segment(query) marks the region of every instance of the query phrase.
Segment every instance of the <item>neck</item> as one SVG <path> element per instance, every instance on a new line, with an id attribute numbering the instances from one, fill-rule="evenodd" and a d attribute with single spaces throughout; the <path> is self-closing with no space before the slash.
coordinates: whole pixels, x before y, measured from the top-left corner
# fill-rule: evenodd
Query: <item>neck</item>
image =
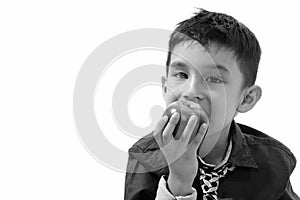
<path id="1" fill-rule="evenodd" d="M 213 148 L 203 159 L 206 163 L 217 165 L 218 164 L 223 160 L 226 154 L 227 149 L 229 142 L 229 131 L 231 123 L 224 128 L 223 128 L 220 134 L 220 136 L 217 142 Z"/>

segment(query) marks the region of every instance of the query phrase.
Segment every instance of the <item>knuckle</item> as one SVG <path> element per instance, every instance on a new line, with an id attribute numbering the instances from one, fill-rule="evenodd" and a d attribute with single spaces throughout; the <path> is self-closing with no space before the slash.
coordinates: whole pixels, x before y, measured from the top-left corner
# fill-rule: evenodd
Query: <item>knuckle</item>
<path id="1" fill-rule="evenodd" d="M 163 141 L 166 142 L 168 141 L 169 137 L 170 136 L 166 133 L 165 132 L 162 136 Z"/>
<path id="2" fill-rule="evenodd" d="M 198 144 L 200 142 L 200 138 L 199 137 L 195 137 L 193 142 L 195 143 L 193 144 Z"/>
<path id="3" fill-rule="evenodd" d="M 172 118 L 170 121 L 170 125 L 174 125 L 173 126 L 177 124 L 177 119 L 176 118 Z"/>
<path id="4" fill-rule="evenodd" d="M 173 126 L 174 126 L 178 123 L 174 120 L 172 120 L 172 122 L 171 120 L 169 124 Z"/>

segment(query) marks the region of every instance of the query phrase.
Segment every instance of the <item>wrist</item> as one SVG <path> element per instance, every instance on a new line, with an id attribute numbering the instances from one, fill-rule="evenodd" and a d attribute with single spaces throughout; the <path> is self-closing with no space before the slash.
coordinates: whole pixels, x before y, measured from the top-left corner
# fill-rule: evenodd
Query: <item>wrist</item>
<path id="1" fill-rule="evenodd" d="M 167 181 L 167 187 L 171 193 L 175 196 L 185 196 L 189 195 L 193 193 L 193 191 L 192 187 L 193 181 L 186 181 L 181 180 L 177 177 L 171 174 L 170 174 Z"/>

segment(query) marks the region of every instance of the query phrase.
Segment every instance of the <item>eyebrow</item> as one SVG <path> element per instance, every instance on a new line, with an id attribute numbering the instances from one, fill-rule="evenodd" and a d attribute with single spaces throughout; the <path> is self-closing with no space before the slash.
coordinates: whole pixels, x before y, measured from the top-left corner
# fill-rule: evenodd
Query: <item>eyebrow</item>
<path id="1" fill-rule="evenodd" d="M 214 65 L 206 65 L 205 68 L 213 68 L 211 69 L 215 68 L 223 73 L 230 74 L 230 71 L 227 69 L 228 68 L 220 64 L 216 64 Z M 170 68 L 187 68 L 188 66 L 185 62 L 179 61 L 174 61 L 174 62 L 170 64 Z"/>

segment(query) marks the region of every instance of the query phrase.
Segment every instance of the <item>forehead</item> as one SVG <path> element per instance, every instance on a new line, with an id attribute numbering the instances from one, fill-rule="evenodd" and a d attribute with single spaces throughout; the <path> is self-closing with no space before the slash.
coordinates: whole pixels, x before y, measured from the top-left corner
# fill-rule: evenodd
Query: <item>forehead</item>
<path id="1" fill-rule="evenodd" d="M 207 49 L 203 47 L 198 43 L 192 42 L 193 43 L 185 42 L 186 43 L 181 43 L 175 46 L 172 52 L 170 63 L 170 68 L 174 67 L 178 67 L 180 65 L 192 66 L 193 67 L 198 69 L 196 70 L 201 70 L 207 68 L 213 68 L 218 69 L 223 71 L 227 71 L 230 73 L 237 73 L 240 71 L 237 63 L 236 58 L 233 52 L 224 48 L 220 48 L 216 45 L 212 45 Z"/>

